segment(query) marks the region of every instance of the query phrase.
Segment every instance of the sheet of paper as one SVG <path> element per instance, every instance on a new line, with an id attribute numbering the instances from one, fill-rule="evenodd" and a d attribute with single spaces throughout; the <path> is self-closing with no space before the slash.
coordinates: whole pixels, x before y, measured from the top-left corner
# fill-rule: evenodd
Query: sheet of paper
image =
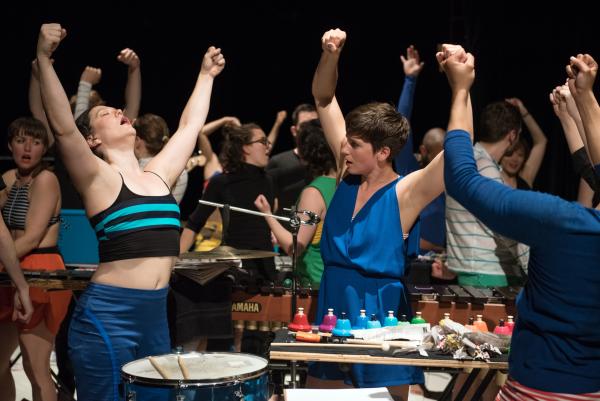
<path id="1" fill-rule="evenodd" d="M 284 389 L 285 401 L 329 401 L 333 400 L 356 401 L 394 401 L 388 390 L 384 387 L 378 388 L 343 389 Z"/>

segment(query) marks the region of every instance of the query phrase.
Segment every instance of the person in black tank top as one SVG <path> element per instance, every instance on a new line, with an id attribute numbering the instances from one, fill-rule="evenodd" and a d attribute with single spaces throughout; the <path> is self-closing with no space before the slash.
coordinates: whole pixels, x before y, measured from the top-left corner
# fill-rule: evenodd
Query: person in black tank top
<path id="1" fill-rule="evenodd" d="M 169 277 L 178 252 L 179 210 L 170 190 L 185 167 L 189 155 L 193 152 L 198 134 L 206 120 L 214 78 L 224 69 L 225 60 L 219 48 L 210 47 L 204 56 L 195 87 L 182 114 L 178 128 L 166 146 L 141 170 L 134 153 L 136 131 L 121 110 L 103 105 L 96 106 L 84 112 L 75 123 L 65 93 L 50 60 L 51 55 L 66 36 L 66 30 L 57 23 L 41 25 L 36 57 L 40 73 L 40 86 L 44 109 L 56 138 L 58 150 L 77 191 L 81 194 L 86 211 L 100 244 L 100 264 L 75 309 L 69 331 L 69 351 L 76 376 L 76 389 L 79 400 L 122 400 L 124 396 L 120 387 L 120 367 L 131 361 L 152 355 L 166 354 L 171 350 L 166 315 L 166 301 Z M 139 389 L 137 400 L 168 400 L 168 389 Z"/>

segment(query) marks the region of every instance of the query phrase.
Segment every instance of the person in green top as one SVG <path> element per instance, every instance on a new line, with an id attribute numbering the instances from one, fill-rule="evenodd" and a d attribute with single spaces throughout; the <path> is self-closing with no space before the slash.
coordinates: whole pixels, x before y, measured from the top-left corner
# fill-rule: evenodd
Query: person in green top
<path id="1" fill-rule="evenodd" d="M 336 185 L 336 169 L 335 158 L 328 145 L 319 121 L 315 119 L 301 124 L 297 137 L 299 154 L 302 160 L 306 165 L 312 180 L 302 191 L 297 202 L 297 210 L 308 210 L 317 214 L 321 219 L 318 225 L 302 225 L 298 231 L 297 252 L 300 257 L 297 264 L 296 274 L 300 285 L 306 287 L 319 288 L 323 269 L 323 262 L 321 258 L 320 248 L 321 232 L 327 209 L 335 191 Z M 267 223 L 281 247 L 288 255 L 292 255 L 292 234 L 288 231 L 275 219 L 271 217 L 265 217 Z M 271 214 L 271 208 L 264 195 L 259 195 L 255 201 L 256 208 L 263 213 Z"/>

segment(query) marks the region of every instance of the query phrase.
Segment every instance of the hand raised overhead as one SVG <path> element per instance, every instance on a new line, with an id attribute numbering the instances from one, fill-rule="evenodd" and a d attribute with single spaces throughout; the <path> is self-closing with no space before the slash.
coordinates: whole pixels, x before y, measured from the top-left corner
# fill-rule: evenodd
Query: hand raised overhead
<path id="1" fill-rule="evenodd" d="M 323 51 L 333 54 L 339 54 L 344 46 L 346 38 L 346 32 L 345 32 L 337 28 L 327 31 L 322 37 L 322 47 Z"/>
<path id="2" fill-rule="evenodd" d="M 101 69 L 89 66 L 86 66 L 84 70 L 81 75 L 80 81 L 88 82 L 92 85 L 96 85 L 100 82 L 102 73 Z"/>
<path id="3" fill-rule="evenodd" d="M 43 24 L 40 29 L 39 38 L 38 36 L 37 53 L 38 57 L 41 56 L 51 57 L 51 56 L 58 46 L 61 41 L 66 37 L 67 33 L 66 29 L 62 28 L 60 24 L 56 23 L 52 23 L 48 24 Z"/>
<path id="4" fill-rule="evenodd" d="M 410 76 L 414 77 L 418 76 L 424 66 L 424 62 L 421 62 L 418 50 L 413 47 L 415 46 L 411 45 L 407 48 L 406 57 L 402 54 L 400 57 L 403 64 L 404 73 L 406 76 Z"/>
<path id="5" fill-rule="evenodd" d="M 140 64 L 140 60 L 138 56 L 132 49 L 126 48 L 122 50 L 121 50 L 118 56 L 117 55 L 117 60 L 125 64 L 130 68 L 133 69 L 138 68 Z"/>
<path id="6" fill-rule="evenodd" d="M 224 68 L 225 64 L 225 59 L 220 50 L 222 49 L 212 46 L 208 48 L 208 49 L 203 58 L 201 69 L 201 72 L 206 73 L 213 77 L 213 78 L 220 74 Z"/>
<path id="7" fill-rule="evenodd" d="M 442 47 L 442 51 L 437 53 L 436 57 L 441 69 L 445 72 L 451 87 L 453 91 L 460 90 L 469 90 L 475 78 L 475 64 L 474 57 L 471 53 L 467 53 L 460 45 L 443 44 Z"/>
<path id="8" fill-rule="evenodd" d="M 549 96 L 554 111 L 558 118 L 565 118 L 570 116 L 567 109 L 567 103 L 566 98 L 564 95 L 564 89 L 566 88 L 566 84 L 561 86 L 558 86 L 553 89 Z M 567 92 L 569 92 L 568 89 L 567 87 Z"/>
<path id="9" fill-rule="evenodd" d="M 568 86 L 574 97 L 586 91 L 591 91 L 598 69 L 598 63 L 588 54 L 579 54 L 575 57 L 570 57 L 570 63 L 566 66 L 566 70 L 568 77 Z"/>

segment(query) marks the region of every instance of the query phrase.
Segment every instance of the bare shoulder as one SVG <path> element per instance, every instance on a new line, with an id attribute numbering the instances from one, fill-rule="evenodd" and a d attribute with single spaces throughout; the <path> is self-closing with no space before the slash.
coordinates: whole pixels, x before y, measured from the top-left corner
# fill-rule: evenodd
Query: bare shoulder
<path id="1" fill-rule="evenodd" d="M 36 190 L 41 189 L 44 190 L 51 190 L 60 189 L 59 184 L 57 176 L 50 170 L 45 169 L 39 173 L 32 182 L 31 190 Z"/>
<path id="2" fill-rule="evenodd" d="M 16 169 L 12 169 L 8 170 L 2 174 L 2 178 L 8 190 L 14 183 L 16 179 Z"/>

